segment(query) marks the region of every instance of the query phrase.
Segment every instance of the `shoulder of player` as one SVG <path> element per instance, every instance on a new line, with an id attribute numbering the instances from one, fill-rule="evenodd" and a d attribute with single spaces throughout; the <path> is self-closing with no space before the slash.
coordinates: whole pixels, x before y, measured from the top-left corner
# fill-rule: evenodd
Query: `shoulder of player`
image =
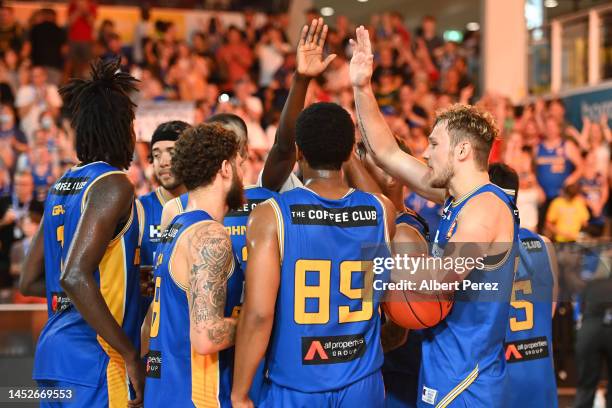
<path id="1" fill-rule="evenodd" d="M 87 198 L 88 202 L 92 200 L 103 202 L 109 202 L 115 204 L 118 202 L 130 201 L 134 198 L 135 194 L 133 185 L 125 173 L 119 172 L 109 174 L 94 181 L 90 188 Z"/>
<path id="2" fill-rule="evenodd" d="M 254 208 L 250 213 L 247 228 L 247 234 L 250 228 L 260 228 L 265 227 L 272 228 L 272 227 L 276 228 L 276 220 L 278 216 L 277 212 L 278 204 L 274 198 L 271 198 L 261 203 Z"/>
<path id="3" fill-rule="evenodd" d="M 414 226 L 404 223 L 400 223 L 396 225 L 396 230 L 394 240 L 395 242 L 408 243 L 426 243 L 425 239 L 419 231 Z"/>
<path id="4" fill-rule="evenodd" d="M 506 212 L 510 215 L 510 211 L 506 202 L 505 202 L 498 196 L 492 192 L 488 191 L 477 195 L 469 199 L 462 208 L 459 216 L 472 215 L 478 215 L 478 218 L 486 218 L 495 220 L 495 216 L 499 215 L 502 212 Z M 488 217 L 483 217 L 484 213 Z"/>
<path id="5" fill-rule="evenodd" d="M 379 193 L 367 193 L 365 194 L 370 194 L 375 197 L 380 201 L 388 215 L 395 215 L 397 211 L 397 210 L 394 205 L 388 197 L 383 194 Z"/>
<path id="6" fill-rule="evenodd" d="M 218 249 L 229 249 L 229 253 L 231 253 L 231 239 L 225 227 L 220 223 L 214 220 L 204 220 L 195 223 L 186 229 L 181 235 L 177 243 L 177 245 L 187 250 L 192 253 L 200 253 L 204 247 L 210 247 L 214 246 Z"/>
<path id="7" fill-rule="evenodd" d="M 488 233 L 498 229 L 503 225 L 507 225 L 501 221 L 506 220 L 509 224 L 513 221 L 511 212 L 506 203 L 492 192 L 485 192 L 470 199 L 463 207 L 458 216 L 458 227 L 465 231 L 486 229 Z M 463 220 L 467 220 L 467 222 L 460 222 Z"/>
<path id="8" fill-rule="evenodd" d="M 163 205 L 162 212 L 162 220 L 166 219 L 168 221 L 175 217 L 179 212 L 178 204 L 177 203 L 179 199 L 180 201 L 180 197 L 176 197 L 168 201 Z"/>

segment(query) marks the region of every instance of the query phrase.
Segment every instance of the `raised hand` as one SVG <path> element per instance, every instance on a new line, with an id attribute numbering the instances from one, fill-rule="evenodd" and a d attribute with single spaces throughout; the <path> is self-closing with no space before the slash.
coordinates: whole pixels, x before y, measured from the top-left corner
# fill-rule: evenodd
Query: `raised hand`
<path id="1" fill-rule="evenodd" d="M 356 29 L 356 40 L 351 39 L 350 42 L 353 48 L 353 54 L 350 63 L 349 71 L 351 83 L 353 87 L 362 87 L 369 86 L 373 71 L 373 57 L 369 35 L 368 31 L 362 26 L 361 26 Z"/>
<path id="2" fill-rule="evenodd" d="M 331 54 L 323 60 L 323 48 L 329 27 L 323 23 L 323 18 L 312 20 L 311 26 L 305 25 L 302 30 L 297 50 L 297 67 L 296 69 L 297 73 L 308 77 L 316 77 L 322 73 L 336 56 L 336 54 Z"/>

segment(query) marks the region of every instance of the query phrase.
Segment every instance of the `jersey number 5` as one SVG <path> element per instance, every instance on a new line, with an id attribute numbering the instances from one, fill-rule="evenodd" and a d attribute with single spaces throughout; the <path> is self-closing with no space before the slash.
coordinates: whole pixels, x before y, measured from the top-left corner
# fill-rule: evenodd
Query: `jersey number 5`
<path id="1" fill-rule="evenodd" d="M 524 295 L 528 295 L 532 293 L 532 286 L 530 280 L 523 280 L 514 282 L 511 300 L 511 306 L 518 311 L 519 310 L 523 310 L 525 315 L 525 320 L 519 320 L 515 317 L 510 318 L 510 328 L 513 332 L 532 329 L 534 324 L 533 315 L 534 310 L 533 305 L 531 302 L 524 300 L 517 300 L 516 297 L 518 292 L 522 292 Z"/>
<path id="2" fill-rule="evenodd" d="M 295 268 L 295 288 L 294 321 L 299 324 L 327 324 L 330 319 L 331 275 L 332 262 L 328 260 L 297 260 Z M 372 316 L 373 311 L 372 298 L 372 291 L 373 275 L 371 262 L 359 261 L 344 261 L 340 263 L 340 274 L 339 291 L 349 299 L 361 299 L 361 310 L 353 310 L 347 305 L 338 307 L 339 323 L 359 322 L 369 320 Z M 356 272 L 363 275 L 363 288 L 352 288 L 353 276 Z M 306 311 L 308 303 L 319 310 L 315 312 Z M 307 284 L 307 274 L 313 274 L 311 284 Z"/>
<path id="3" fill-rule="evenodd" d="M 150 338 L 154 338 L 158 336 L 159 331 L 160 317 L 160 292 L 161 278 L 159 275 L 155 280 L 155 290 L 152 305 L 152 312 L 151 323 Z"/>

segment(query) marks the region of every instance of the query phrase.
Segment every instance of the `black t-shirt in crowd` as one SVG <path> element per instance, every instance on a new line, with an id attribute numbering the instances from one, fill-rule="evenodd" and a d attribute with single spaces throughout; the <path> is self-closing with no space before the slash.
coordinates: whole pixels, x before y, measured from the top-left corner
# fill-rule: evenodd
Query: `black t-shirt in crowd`
<path id="1" fill-rule="evenodd" d="M 32 63 L 36 66 L 42 66 L 53 67 L 59 69 L 63 68 L 63 60 L 61 50 L 62 46 L 66 43 L 66 32 L 56 24 L 46 21 L 33 26 L 29 34 L 29 39 L 32 46 Z"/>

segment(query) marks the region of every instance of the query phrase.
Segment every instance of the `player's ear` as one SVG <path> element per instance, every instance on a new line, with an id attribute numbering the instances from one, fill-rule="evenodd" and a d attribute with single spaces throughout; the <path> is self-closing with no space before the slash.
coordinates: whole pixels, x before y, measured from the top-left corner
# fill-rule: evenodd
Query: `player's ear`
<path id="1" fill-rule="evenodd" d="M 232 173 L 233 171 L 231 162 L 228 160 L 224 160 L 221 165 L 221 167 L 219 171 L 222 177 L 227 179 L 227 178 L 231 179 L 232 177 Z"/>
<path id="2" fill-rule="evenodd" d="M 471 144 L 466 141 L 465 141 L 461 143 L 459 143 L 456 147 L 457 160 L 462 161 L 466 159 L 471 151 Z"/>

